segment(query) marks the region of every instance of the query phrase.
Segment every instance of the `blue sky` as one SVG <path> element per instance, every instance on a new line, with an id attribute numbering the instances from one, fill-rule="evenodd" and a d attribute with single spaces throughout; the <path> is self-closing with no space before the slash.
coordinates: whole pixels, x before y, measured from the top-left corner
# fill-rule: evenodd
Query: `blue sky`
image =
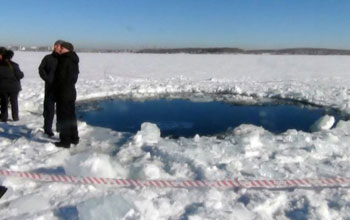
<path id="1" fill-rule="evenodd" d="M 61 0 L 57 1 L 45 0 L 0 0 L 1 7 L 0 22 L 0 45 L 50 45 L 57 39 L 62 39 L 70 41 L 78 47 L 93 48 L 112 48 L 195 47 L 238 47 L 247 49 L 268 48 L 313 47 L 350 49 L 350 0 L 344 0 L 94 0 Z"/>

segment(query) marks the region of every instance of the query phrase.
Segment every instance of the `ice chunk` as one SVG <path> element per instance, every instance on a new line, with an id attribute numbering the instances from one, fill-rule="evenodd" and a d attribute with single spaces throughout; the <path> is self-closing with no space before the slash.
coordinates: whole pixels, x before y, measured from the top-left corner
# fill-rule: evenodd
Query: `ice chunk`
<path id="1" fill-rule="evenodd" d="M 335 122 L 335 118 L 333 116 L 325 115 L 316 121 L 310 128 L 311 131 L 316 132 L 314 131 L 328 130 L 333 126 Z"/>
<path id="2" fill-rule="evenodd" d="M 347 121 L 341 120 L 337 123 L 336 128 L 336 129 L 345 130 L 350 130 L 350 121 Z"/>
<path id="3" fill-rule="evenodd" d="M 164 171 L 162 167 L 163 165 L 161 162 L 157 161 L 152 161 L 152 162 L 140 164 L 137 165 L 132 167 L 129 173 L 130 174 L 129 178 L 140 179 L 164 179 L 169 178 L 168 174 Z"/>
<path id="4" fill-rule="evenodd" d="M 288 199 L 286 194 L 280 194 L 268 199 L 264 202 L 262 202 L 255 207 L 254 210 L 257 214 L 258 212 L 262 218 L 263 219 L 274 219 L 274 217 L 273 217 L 277 210 L 281 210 L 287 203 Z"/>
<path id="5" fill-rule="evenodd" d="M 156 124 L 146 122 L 141 125 L 141 130 L 137 132 L 137 133 L 134 137 L 134 141 L 139 145 L 141 145 L 145 143 L 148 144 L 154 144 L 158 142 L 160 138 L 160 130 L 157 126 Z"/>
<path id="6" fill-rule="evenodd" d="M 90 199 L 82 203 L 77 206 L 78 211 L 80 220 L 89 220 L 102 219 L 106 220 L 125 219 L 139 219 L 138 216 L 139 215 L 135 208 L 126 200 L 123 197 L 115 195 L 105 197 L 101 198 L 96 198 Z"/>
<path id="7" fill-rule="evenodd" d="M 246 157 L 253 157 L 258 156 L 263 145 L 261 138 L 261 136 L 264 132 L 263 128 L 252 125 L 243 124 L 238 127 L 234 129 L 233 134 L 235 135 L 237 143 L 239 144 L 244 152 Z"/>
<path id="8" fill-rule="evenodd" d="M 221 192 L 215 189 L 210 189 L 212 190 L 208 190 L 207 194 L 207 198 L 204 204 L 205 207 L 209 209 L 212 208 L 218 210 L 220 210 L 223 206 L 222 202 L 223 198 L 225 195 Z"/>
<path id="9" fill-rule="evenodd" d="M 161 168 L 154 164 L 147 164 L 144 166 L 143 173 L 144 177 L 148 179 L 155 179 L 160 178 Z"/>
<path id="10" fill-rule="evenodd" d="M 93 153 L 93 154 L 87 152 L 85 153 L 77 154 L 68 159 L 65 164 L 64 167 L 66 174 L 76 176 L 89 176 L 100 177 L 115 178 L 126 177 L 127 171 L 122 167 L 116 161 L 112 161 L 109 155 Z"/>
<path id="11" fill-rule="evenodd" d="M 13 210 L 14 212 L 19 213 L 36 213 L 50 208 L 50 204 L 48 199 L 37 194 L 35 195 L 28 195 L 15 200 L 10 203 L 9 208 Z"/>

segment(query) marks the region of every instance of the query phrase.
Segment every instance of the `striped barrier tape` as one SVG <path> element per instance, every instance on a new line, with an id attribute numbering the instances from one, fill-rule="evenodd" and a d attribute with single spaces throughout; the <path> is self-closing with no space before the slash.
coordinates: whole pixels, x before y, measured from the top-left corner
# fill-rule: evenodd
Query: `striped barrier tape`
<path id="1" fill-rule="evenodd" d="M 76 184 L 99 185 L 114 187 L 144 187 L 167 188 L 217 188 L 221 189 L 236 188 L 277 189 L 286 188 L 310 188 L 321 187 L 325 188 L 336 187 L 350 187 L 350 178 L 337 177 L 333 178 L 309 179 L 310 178 L 298 179 L 268 180 L 245 180 L 233 179 L 213 181 L 193 180 L 184 180 L 180 181 L 176 180 L 149 180 L 127 179 L 104 178 L 100 177 L 81 177 L 62 175 L 55 175 L 38 173 L 14 171 L 4 170 L 0 170 L 0 176 L 21 178 L 26 179 L 43 182 L 54 182 Z"/>

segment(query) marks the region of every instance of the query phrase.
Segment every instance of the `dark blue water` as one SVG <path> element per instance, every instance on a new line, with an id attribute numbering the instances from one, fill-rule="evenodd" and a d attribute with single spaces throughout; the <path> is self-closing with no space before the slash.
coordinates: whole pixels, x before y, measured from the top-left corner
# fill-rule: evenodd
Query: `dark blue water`
<path id="1" fill-rule="evenodd" d="M 122 132 L 137 132 L 143 122 L 151 122 L 157 124 L 161 131 L 162 136 L 166 136 L 179 137 L 179 136 L 190 137 L 196 134 L 203 135 L 215 135 L 225 132 L 229 127 L 234 128 L 242 124 L 252 124 L 264 127 L 265 129 L 275 133 L 280 133 L 290 129 L 302 130 L 308 132 L 311 125 L 317 120 L 324 115 L 325 110 L 313 108 L 304 108 L 293 105 L 259 105 L 255 106 L 239 105 L 234 105 L 216 101 L 210 102 L 192 102 L 188 100 L 173 100 L 162 99 L 158 100 L 137 101 L 123 100 L 106 100 L 98 102 L 94 108 L 87 108 L 87 106 L 78 108 L 78 116 L 80 120 L 85 121 L 90 125 L 110 128 Z"/>

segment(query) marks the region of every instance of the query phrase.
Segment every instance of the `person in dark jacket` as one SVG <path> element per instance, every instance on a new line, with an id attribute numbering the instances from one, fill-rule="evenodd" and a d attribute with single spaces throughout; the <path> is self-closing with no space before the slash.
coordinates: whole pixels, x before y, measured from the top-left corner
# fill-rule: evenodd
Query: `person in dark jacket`
<path id="1" fill-rule="evenodd" d="M 12 59 L 14 52 L 10 50 L 0 50 L 1 55 L 0 60 L 0 86 L 1 108 L 1 115 L 0 120 L 7 123 L 8 117 L 8 103 L 10 100 L 11 106 L 12 114 L 12 118 L 15 122 L 19 120 L 18 101 L 18 95 L 21 90 L 21 85 L 20 81 L 24 76 L 23 72 L 20 69 L 18 64 L 12 61 Z"/>
<path id="2" fill-rule="evenodd" d="M 2 196 L 6 193 L 7 189 L 6 187 L 2 186 L 0 186 L 0 198 L 2 198 Z"/>
<path id="3" fill-rule="evenodd" d="M 79 140 L 76 115 L 75 110 L 76 90 L 75 85 L 77 81 L 79 72 L 79 58 L 75 52 L 72 44 L 68 42 L 61 43 L 61 54 L 58 60 L 58 63 L 54 79 L 55 92 L 55 96 L 57 101 L 57 113 L 58 123 L 60 130 L 60 142 L 56 142 L 55 145 L 59 147 L 69 148 L 71 144 L 78 144 Z"/>
<path id="4" fill-rule="evenodd" d="M 50 137 L 54 135 L 52 128 L 53 121 L 55 113 L 55 97 L 53 84 L 54 76 L 58 62 L 58 59 L 61 48 L 61 44 L 65 41 L 57 40 L 54 44 L 54 48 L 52 53 L 45 56 L 41 62 L 39 68 L 39 74 L 41 79 L 45 81 L 45 91 L 43 111 L 44 123 L 44 132 Z"/>

